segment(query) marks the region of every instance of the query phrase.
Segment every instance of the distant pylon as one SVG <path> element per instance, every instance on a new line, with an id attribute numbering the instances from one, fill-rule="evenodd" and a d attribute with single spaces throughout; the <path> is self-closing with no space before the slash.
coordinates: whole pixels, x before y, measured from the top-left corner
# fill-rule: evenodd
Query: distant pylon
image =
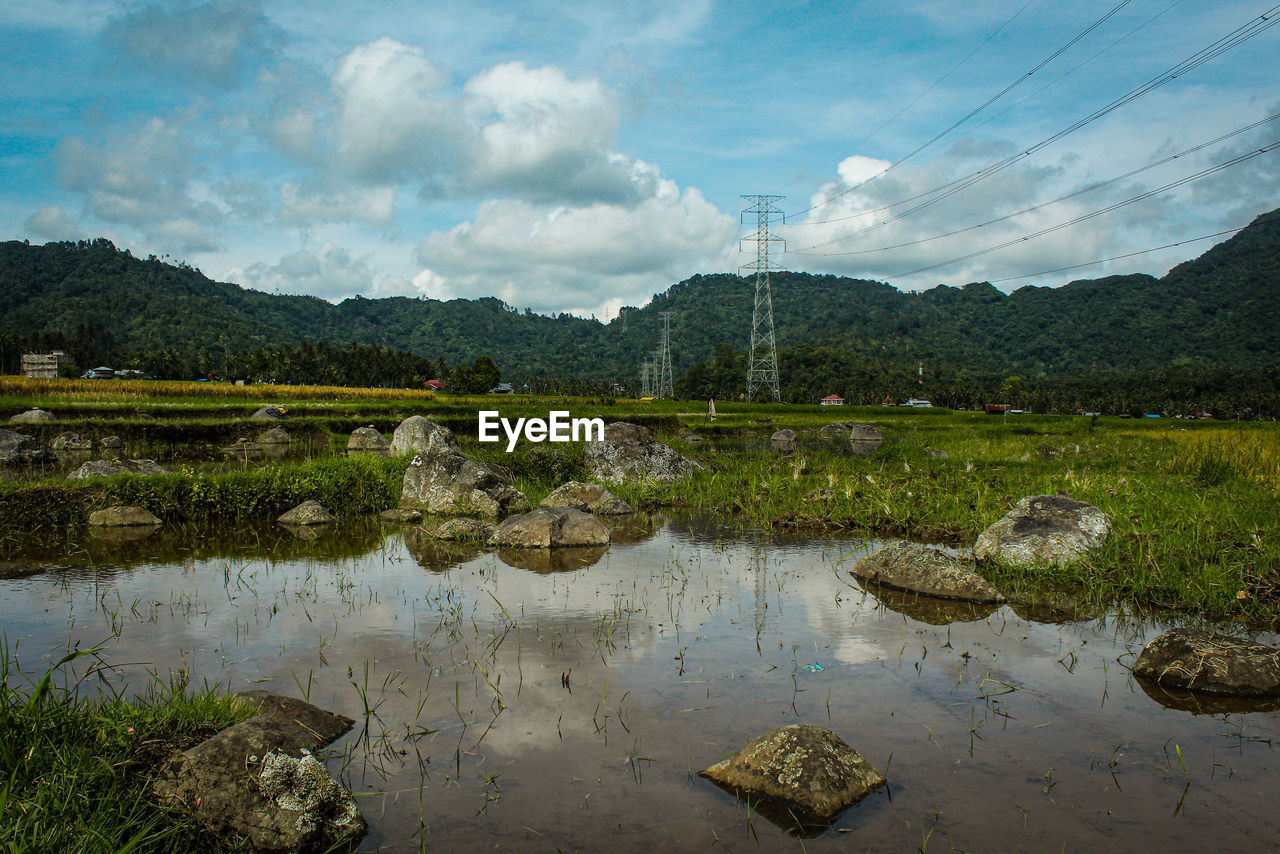
<path id="1" fill-rule="evenodd" d="M 671 311 L 660 312 L 663 322 L 660 338 L 660 343 L 657 388 L 656 396 L 660 398 L 674 398 L 670 346 L 670 331 Z"/>
<path id="2" fill-rule="evenodd" d="M 652 372 L 652 366 L 650 362 L 646 361 L 642 364 L 640 373 L 641 379 L 641 397 L 648 397 L 652 396 L 652 384 L 651 380 Z"/>
<path id="3" fill-rule="evenodd" d="M 780 401 L 775 334 L 769 272 L 784 269 L 769 261 L 770 243 L 781 244 L 785 252 L 785 242 L 769 232 L 769 223 L 782 217 L 782 211 L 773 204 L 785 197 L 776 195 L 742 195 L 747 205 L 741 216 L 741 221 L 746 223 L 748 214 L 756 214 L 756 231 L 752 236 L 744 238 L 740 243 L 752 242 L 756 244 L 756 260 L 740 268 L 740 272 L 755 271 L 755 290 L 747 380 L 747 400 L 752 400 L 760 388 L 768 389 L 773 401 Z"/>

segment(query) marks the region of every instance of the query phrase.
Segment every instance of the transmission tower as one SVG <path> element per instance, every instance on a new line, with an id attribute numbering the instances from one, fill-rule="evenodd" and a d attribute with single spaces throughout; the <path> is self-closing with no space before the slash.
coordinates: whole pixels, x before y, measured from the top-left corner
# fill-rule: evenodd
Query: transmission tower
<path id="1" fill-rule="evenodd" d="M 674 397 L 670 348 L 670 331 L 671 311 L 664 311 L 660 313 L 663 321 L 663 325 L 660 336 L 660 345 L 656 396 L 660 398 L 670 398 Z"/>
<path id="2" fill-rule="evenodd" d="M 651 352 L 650 368 L 651 374 L 651 396 L 662 398 L 661 368 L 662 362 L 662 349 L 660 348 Z"/>
<path id="3" fill-rule="evenodd" d="M 751 348 L 749 357 L 747 379 L 747 401 L 753 400 L 759 389 L 767 389 L 775 403 L 780 401 L 775 334 L 769 271 L 784 269 L 769 260 L 770 244 L 779 244 L 785 252 L 785 242 L 769 232 L 770 222 L 781 220 L 782 212 L 774 203 L 785 197 L 776 195 L 742 195 L 748 205 L 741 215 L 741 221 L 745 223 L 750 214 L 756 214 L 756 231 L 752 236 L 744 238 L 740 243 L 755 242 L 756 260 L 740 268 L 742 275 L 753 270 L 755 275 L 755 293 L 751 333 Z"/>
<path id="4" fill-rule="evenodd" d="M 651 381 L 652 371 L 652 366 L 650 362 L 646 361 L 642 364 L 640 373 L 641 381 L 641 397 L 648 397 L 652 396 L 652 385 Z"/>

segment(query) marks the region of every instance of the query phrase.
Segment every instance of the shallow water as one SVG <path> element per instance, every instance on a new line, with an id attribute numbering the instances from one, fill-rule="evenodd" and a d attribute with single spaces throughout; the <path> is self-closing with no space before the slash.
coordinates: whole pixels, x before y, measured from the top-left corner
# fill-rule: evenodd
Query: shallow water
<path id="1" fill-rule="evenodd" d="M 1133 656 L 1163 626 L 1116 614 L 1085 622 L 1042 624 L 1010 609 L 953 609 L 859 586 L 842 565 L 878 544 L 827 538 L 783 538 L 688 518 L 624 522 L 608 551 L 538 559 L 433 543 L 408 530 L 381 536 L 364 527 L 335 529 L 305 543 L 260 530 L 243 542 L 190 535 L 95 547 L 90 564 L 0 582 L 4 632 L 27 673 L 37 673 L 70 645 L 103 641 L 117 680 L 141 687 L 149 672 L 178 671 L 237 690 L 263 686 L 356 717 L 356 730 L 333 745 L 330 768 L 355 790 L 372 829 L 361 850 L 729 850 L 1029 850 L 1094 847 L 1122 850 L 1273 849 L 1280 843 L 1280 824 L 1269 809 L 1280 774 L 1275 748 L 1280 714 L 1262 711 L 1197 714 L 1157 703 L 1128 673 Z M 695 774 L 766 730 L 797 721 L 831 727 L 888 776 L 891 785 L 844 812 L 824 835 L 800 841 Z"/>

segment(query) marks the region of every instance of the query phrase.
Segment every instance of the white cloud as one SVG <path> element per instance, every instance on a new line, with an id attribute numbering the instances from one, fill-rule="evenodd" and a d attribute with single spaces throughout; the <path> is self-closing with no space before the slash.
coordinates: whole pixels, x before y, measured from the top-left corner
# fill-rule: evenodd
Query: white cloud
<path id="1" fill-rule="evenodd" d="M 389 187 L 376 187 L 329 193 L 310 192 L 292 183 L 284 183 L 280 190 L 281 201 L 277 219 L 282 225 L 304 227 L 319 223 L 346 223 L 357 222 L 376 227 L 389 225 L 395 218 L 396 189 Z"/>
<path id="2" fill-rule="evenodd" d="M 187 80 L 222 85 L 230 83 L 252 63 L 270 55 L 279 35 L 255 0 L 228 0 L 199 4 L 185 1 L 176 3 L 157 3 L 140 8 L 113 21 L 103 32 L 107 39 L 125 54 L 166 75 L 176 75 Z"/>
<path id="3" fill-rule="evenodd" d="M 76 224 L 60 206 L 43 206 L 24 221 L 24 226 L 29 234 L 38 239 L 48 241 L 61 241 L 83 239 L 86 235 L 85 230 Z"/>
<path id="4" fill-rule="evenodd" d="M 255 290 L 287 294 L 308 294 L 335 301 L 359 294 L 367 295 L 373 292 L 376 272 L 369 266 L 369 256 L 353 257 L 347 250 L 328 241 L 316 252 L 300 250 L 285 256 L 274 266 L 259 262 L 242 269 L 229 270 L 225 278 Z"/>
<path id="5" fill-rule="evenodd" d="M 737 220 L 710 205 L 695 188 L 682 191 L 670 180 L 654 178 L 655 190 L 649 197 L 633 205 L 597 203 L 579 206 L 540 206 L 507 198 L 483 203 L 474 221 L 429 235 L 417 248 L 416 258 L 427 270 L 422 280 L 442 290 L 441 297 L 496 295 L 511 304 L 541 311 L 566 310 L 580 314 L 601 313 L 606 305 L 635 304 L 684 277 L 716 265 L 738 233 Z"/>

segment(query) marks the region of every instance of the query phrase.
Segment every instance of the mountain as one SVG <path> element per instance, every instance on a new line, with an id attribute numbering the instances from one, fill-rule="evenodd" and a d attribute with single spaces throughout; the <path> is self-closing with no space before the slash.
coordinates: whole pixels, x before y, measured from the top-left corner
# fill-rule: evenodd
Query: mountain
<path id="1" fill-rule="evenodd" d="M 520 311 L 498 300 L 350 299 L 335 305 L 313 297 L 272 295 L 210 280 L 192 267 L 138 258 L 103 240 L 31 246 L 14 240 L 0 244 L 0 345 L 8 347 L 0 366 L 11 371 L 17 359 L 8 351 L 62 342 L 85 353 L 144 354 L 161 349 L 224 355 L 305 342 L 377 344 L 456 364 L 490 354 L 510 380 L 540 376 L 631 381 L 658 344 L 662 311 L 672 311 L 672 352 L 675 375 L 714 357 L 718 343 L 743 351 L 748 342 L 753 282 L 730 274 L 697 275 L 657 295 L 644 308 L 629 308 L 608 324 L 566 315 L 550 317 Z M 1006 295 L 985 282 L 905 294 L 886 283 L 801 273 L 774 273 L 771 282 L 779 348 L 822 348 L 853 360 L 989 375 L 1152 369 L 1170 365 L 1216 364 L 1248 369 L 1280 362 L 1280 209 L 1261 216 L 1230 239 L 1158 279 L 1140 274 L 1075 281 L 1060 288 L 1025 287 Z"/>

